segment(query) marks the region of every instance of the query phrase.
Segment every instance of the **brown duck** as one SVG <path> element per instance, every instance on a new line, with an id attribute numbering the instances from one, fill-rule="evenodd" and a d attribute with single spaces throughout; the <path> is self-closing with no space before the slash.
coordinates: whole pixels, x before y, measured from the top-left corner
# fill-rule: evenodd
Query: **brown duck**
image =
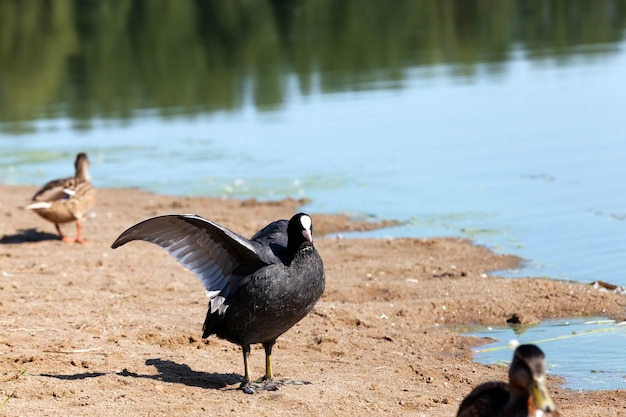
<path id="1" fill-rule="evenodd" d="M 82 228 L 80 221 L 91 208 L 95 202 L 96 192 L 90 181 L 89 170 L 89 161 L 85 153 L 80 153 L 76 156 L 75 165 L 75 175 L 72 177 L 53 180 L 48 182 L 35 193 L 30 204 L 25 207 L 32 210 L 45 219 L 55 224 L 56 229 L 62 241 L 84 243 L 81 232 Z M 72 222 L 76 221 L 76 237 L 64 236 L 60 228 L 60 224 Z"/>
<path id="2" fill-rule="evenodd" d="M 458 410 L 457 417 L 558 417 L 559 415 L 554 404 L 549 395 L 545 383 L 545 355 L 535 344 L 519 345 L 515 351 L 509 370 L 509 383 L 501 382 L 487 382 L 479 385 L 463 400 Z"/>

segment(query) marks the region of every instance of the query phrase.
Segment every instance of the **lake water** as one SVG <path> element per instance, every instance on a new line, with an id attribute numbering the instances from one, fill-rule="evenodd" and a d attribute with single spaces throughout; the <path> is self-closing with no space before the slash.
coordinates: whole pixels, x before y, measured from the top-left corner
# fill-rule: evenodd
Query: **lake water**
<path id="1" fill-rule="evenodd" d="M 0 182 L 7 184 L 40 184 L 48 179 L 71 174 L 75 152 L 86 151 L 91 159 L 93 182 L 100 187 L 136 187 L 164 194 L 269 198 L 310 197 L 310 212 L 346 212 L 373 219 L 391 218 L 404 222 L 403 226 L 368 233 L 364 236 L 463 236 L 502 252 L 517 254 L 528 261 L 522 270 L 502 272 L 510 277 L 539 276 L 588 282 L 600 280 L 626 286 L 626 141 L 624 135 L 626 108 L 626 1 L 503 1 L 498 3 L 464 0 L 428 3 L 407 1 L 390 9 L 385 2 L 230 2 L 228 6 L 188 1 L 152 1 L 129 5 L 84 1 L 51 3 L 35 1 L 19 11 L 6 2 L 0 4 Z M 607 340 L 604 332 L 590 334 L 586 353 L 610 344 L 625 351 L 624 338 Z M 624 382 L 608 378 L 609 386 L 624 388 Z M 557 326 L 547 325 L 541 330 L 556 335 Z M 559 372 L 558 357 L 547 355 Z M 603 381 L 585 387 L 608 387 Z"/>
<path id="2" fill-rule="evenodd" d="M 565 387 L 580 391 L 592 388 L 596 390 L 622 388 L 626 387 L 626 356 L 623 348 L 626 343 L 626 328 L 624 324 L 600 318 L 586 318 L 588 319 L 553 320 L 534 327 L 517 329 L 506 327 L 482 329 L 470 334 L 474 336 L 498 339 L 494 343 L 482 346 L 475 350 L 475 358 L 482 363 L 498 363 L 508 366 L 512 359 L 514 349 L 518 344 L 533 343 L 539 345 L 545 353 L 547 373 L 559 375 L 566 378 Z M 597 343 L 601 336 L 602 343 Z"/>

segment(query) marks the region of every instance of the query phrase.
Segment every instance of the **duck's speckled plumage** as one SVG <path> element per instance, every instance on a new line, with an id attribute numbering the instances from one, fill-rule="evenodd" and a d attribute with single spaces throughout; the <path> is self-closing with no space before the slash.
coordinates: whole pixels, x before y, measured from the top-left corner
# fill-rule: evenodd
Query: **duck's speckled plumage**
<path id="1" fill-rule="evenodd" d="M 242 346 L 244 356 L 245 378 L 242 388 L 245 392 L 251 393 L 259 389 L 276 389 L 277 383 L 272 379 L 271 362 L 271 350 L 277 338 L 293 326 L 310 312 L 324 291 L 325 278 L 322 260 L 312 244 L 311 221 L 308 215 L 299 212 L 288 221 L 282 220 L 273 222 L 248 239 L 220 225 L 196 215 L 172 215 L 153 218 L 140 223 L 123 232 L 113 244 L 113 249 L 133 240 L 144 240 L 160 245 L 180 263 L 200 278 L 210 299 L 209 306 L 203 328 L 203 338 L 213 334 Z M 251 344 L 262 343 L 266 353 L 266 372 L 264 384 L 255 384 L 250 381 L 248 366 L 248 357 Z"/>
<path id="2" fill-rule="evenodd" d="M 457 417 L 558 417 L 559 415 L 547 391 L 545 384 L 545 357 L 542 351 L 536 345 L 519 345 L 515 351 L 509 370 L 509 383 L 501 382 L 487 382 L 479 385 L 463 400 L 458 410 Z"/>
<path id="3" fill-rule="evenodd" d="M 40 216 L 54 224 L 61 239 L 68 242 L 75 242 L 84 243 L 81 233 L 82 227 L 80 221 L 94 205 L 97 192 L 90 181 L 89 170 L 89 161 L 85 153 L 80 153 L 76 156 L 75 165 L 75 173 L 73 177 L 51 180 L 39 189 L 32 198 L 31 203 L 25 207 L 34 211 Z M 76 237 L 72 238 L 64 236 L 59 226 L 61 224 L 72 222 L 76 221 L 77 232 Z"/>

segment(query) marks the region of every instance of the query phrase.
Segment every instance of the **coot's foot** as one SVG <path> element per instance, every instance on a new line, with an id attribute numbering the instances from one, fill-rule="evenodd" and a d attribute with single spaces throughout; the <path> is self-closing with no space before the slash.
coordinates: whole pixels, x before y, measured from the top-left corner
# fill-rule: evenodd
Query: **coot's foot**
<path id="1" fill-rule="evenodd" d="M 240 387 L 245 393 L 249 394 L 253 394 L 260 391 L 274 391 L 278 390 L 278 387 L 285 384 L 285 382 L 273 379 L 263 377 L 253 382 L 246 382 L 242 383 Z"/>
<path id="2" fill-rule="evenodd" d="M 253 394 L 257 392 L 264 391 L 277 391 L 280 386 L 287 385 L 308 385 L 312 382 L 302 381 L 294 381 L 282 380 L 270 379 L 264 376 L 253 382 L 242 383 L 240 387 L 245 393 L 249 394 Z"/>

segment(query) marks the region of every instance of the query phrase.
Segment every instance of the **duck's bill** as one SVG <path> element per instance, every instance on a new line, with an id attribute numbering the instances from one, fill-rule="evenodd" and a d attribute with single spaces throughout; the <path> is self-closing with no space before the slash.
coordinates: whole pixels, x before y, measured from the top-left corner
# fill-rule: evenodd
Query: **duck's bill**
<path id="1" fill-rule="evenodd" d="M 553 412 L 556 408 L 547 390 L 545 383 L 545 379 L 542 375 L 541 377 L 533 379 L 529 388 L 531 398 L 537 411 L 534 415 L 537 417 L 545 416 L 544 412 Z"/>

